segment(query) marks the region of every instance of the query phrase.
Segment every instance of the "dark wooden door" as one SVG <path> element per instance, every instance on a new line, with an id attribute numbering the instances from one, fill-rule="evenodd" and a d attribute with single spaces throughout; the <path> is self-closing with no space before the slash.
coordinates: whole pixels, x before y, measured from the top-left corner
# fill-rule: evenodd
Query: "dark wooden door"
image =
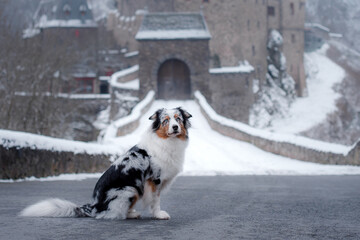
<path id="1" fill-rule="evenodd" d="M 185 63 L 179 60 L 175 59 L 170 59 L 172 60 L 168 60 L 161 65 L 158 72 L 158 98 L 161 99 L 190 99 L 191 95 L 190 72 L 189 69 Z"/>

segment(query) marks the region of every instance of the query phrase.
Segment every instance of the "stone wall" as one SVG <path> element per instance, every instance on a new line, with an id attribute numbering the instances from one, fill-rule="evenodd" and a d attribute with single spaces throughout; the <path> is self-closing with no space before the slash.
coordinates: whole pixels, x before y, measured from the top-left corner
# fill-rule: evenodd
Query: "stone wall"
<path id="1" fill-rule="evenodd" d="M 347 161 L 348 161 L 354 165 L 360 165 L 360 139 L 354 146 L 352 150 L 351 150 L 347 156 Z"/>
<path id="2" fill-rule="evenodd" d="M 293 143 L 277 141 L 253 135 L 249 133 L 227 125 L 213 119 L 205 110 L 201 103 L 199 104 L 202 112 L 205 117 L 212 128 L 216 131 L 226 136 L 239 140 L 243 141 L 248 142 L 268 152 L 287 157 L 304 161 L 313 162 L 324 164 L 347 165 L 360 165 L 360 140 L 352 149 L 352 150 L 345 154 L 331 152 L 331 148 L 327 151 L 322 151 Z M 199 98 L 196 99 L 199 101 Z"/>
<path id="3" fill-rule="evenodd" d="M 1 145 L 0 146 L 0 179 L 18 179 L 32 176 L 39 177 L 44 177 L 62 174 L 65 173 L 88 173 L 101 172 L 107 169 L 111 164 L 109 160 L 111 156 L 102 154 L 92 155 L 83 153 L 79 154 L 75 154 L 72 152 L 63 152 L 46 150 L 27 147 L 13 147 L 7 148 Z"/>
<path id="4" fill-rule="evenodd" d="M 248 123 L 249 117 L 249 111 L 254 101 L 254 97 L 252 89 L 253 84 L 254 72 L 249 73 L 224 73 L 210 74 L 209 88 L 212 94 L 209 103 L 213 107 L 215 111 L 224 116 L 246 123 Z"/>

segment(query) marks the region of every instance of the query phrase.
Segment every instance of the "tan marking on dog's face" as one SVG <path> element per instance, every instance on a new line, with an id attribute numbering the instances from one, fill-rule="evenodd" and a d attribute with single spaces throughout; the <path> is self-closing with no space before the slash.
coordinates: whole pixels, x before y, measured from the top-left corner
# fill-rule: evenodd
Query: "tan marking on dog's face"
<path id="1" fill-rule="evenodd" d="M 156 134 L 161 138 L 166 139 L 170 136 L 168 136 L 169 127 L 169 123 L 170 117 L 168 116 L 166 116 L 163 121 L 162 121 L 158 130 L 156 130 Z M 166 119 L 167 123 L 165 125 L 164 123 L 166 122 L 164 122 Z"/>
<path id="2" fill-rule="evenodd" d="M 187 138 L 187 131 L 182 122 L 180 123 L 179 123 L 181 130 L 180 134 L 176 136 L 178 137 L 177 138 L 181 139 L 182 140 L 186 140 Z"/>
<path id="3" fill-rule="evenodd" d="M 184 122 L 188 120 L 186 119 L 191 117 L 191 115 L 185 111 L 179 108 L 169 109 L 163 109 L 165 108 L 159 110 L 149 118 L 154 121 L 153 125 L 153 129 L 159 138 L 165 139 L 172 138 L 177 138 L 183 140 L 187 140 L 188 136 L 187 126 L 185 125 L 189 122 Z"/>

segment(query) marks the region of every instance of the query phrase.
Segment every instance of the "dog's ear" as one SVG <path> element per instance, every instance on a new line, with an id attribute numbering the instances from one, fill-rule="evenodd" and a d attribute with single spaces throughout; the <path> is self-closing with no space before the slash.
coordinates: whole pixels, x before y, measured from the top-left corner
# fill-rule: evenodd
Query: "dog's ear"
<path id="1" fill-rule="evenodd" d="M 159 119 L 159 117 L 163 111 L 165 109 L 158 109 L 153 115 L 149 117 L 149 120 L 153 120 L 153 121 L 157 119 L 158 117 Z"/>
<path id="2" fill-rule="evenodd" d="M 179 110 L 185 120 L 186 119 L 193 117 L 192 116 L 190 113 L 180 107 L 176 108 Z"/>
<path id="3" fill-rule="evenodd" d="M 190 126 L 191 128 L 191 122 L 190 124 L 189 118 L 193 117 L 192 116 L 190 113 L 180 107 L 177 108 L 178 110 L 181 114 L 183 118 L 183 123 L 185 128 L 188 129 Z"/>
<path id="4" fill-rule="evenodd" d="M 165 109 L 160 109 L 156 111 L 153 115 L 149 117 L 150 118 L 148 119 L 153 121 L 152 126 L 153 131 L 157 131 L 155 130 L 159 129 L 161 123 L 160 118 L 160 116 L 164 110 Z"/>

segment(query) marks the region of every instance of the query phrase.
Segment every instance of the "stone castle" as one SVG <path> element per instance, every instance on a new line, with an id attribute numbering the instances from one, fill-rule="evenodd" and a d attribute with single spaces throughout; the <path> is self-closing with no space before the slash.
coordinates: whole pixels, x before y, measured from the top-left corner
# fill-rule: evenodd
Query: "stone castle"
<path id="1" fill-rule="evenodd" d="M 270 31 L 274 29 L 280 32 L 284 40 L 282 50 L 286 58 L 287 71 L 295 81 L 295 88 L 298 96 L 306 96 L 306 85 L 303 59 L 304 45 L 305 0 L 229 0 L 225 1 L 205 0 L 117 0 L 117 6 L 118 10 L 109 14 L 107 21 L 107 29 L 112 31 L 118 43 L 129 52 L 135 53 L 139 67 L 138 76 L 140 80 L 140 87 L 139 94 L 142 99 L 150 89 L 156 90 L 157 98 L 170 99 L 190 99 L 195 91 L 199 90 L 218 113 L 248 123 L 249 110 L 257 97 L 252 88 L 255 79 L 260 88 L 266 79 L 268 68 L 267 58 L 268 54 L 267 44 Z"/>

